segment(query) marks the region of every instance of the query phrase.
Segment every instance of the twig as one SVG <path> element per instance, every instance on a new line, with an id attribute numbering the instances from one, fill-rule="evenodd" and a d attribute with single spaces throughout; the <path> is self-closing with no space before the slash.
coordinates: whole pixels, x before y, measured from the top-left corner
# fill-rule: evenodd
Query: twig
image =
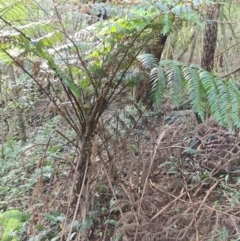
<path id="1" fill-rule="evenodd" d="M 165 134 L 165 130 L 164 132 L 162 132 L 159 136 L 157 144 L 155 147 L 154 154 L 153 152 L 152 160 L 151 160 L 147 175 L 145 181 L 144 186 L 142 192 L 142 193 L 139 204 L 138 211 L 138 215 L 139 213 L 141 208 L 143 197 L 144 196 L 147 184 L 148 178 L 150 174 L 154 160 L 155 160 L 156 152 L 157 154 L 158 147 Z"/>
<path id="2" fill-rule="evenodd" d="M 224 78 L 230 75 L 235 73 L 236 72 L 240 70 L 240 67 L 239 67 L 234 70 L 224 75 L 223 75 L 219 77 Z"/>
<path id="3" fill-rule="evenodd" d="M 211 193 L 218 185 L 221 181 L 226 180 L 223 178 L 218 180 L 217 180 L 215 184 L 208 190 L 205 196 L 198 209 L 196 213 L 196 215 L 198 215 L 203 205 L 204 204 Z"/>
<path id="4" fill-rule="evenodd" d="M 231 46 L 223 51 L 214 56 L 214 58 L 216 58 L 229 50 L 235 46 L 239 44 L 240 44 L 240 41 L 236 43 Z"/>
<path id="5" fill-rule="evenodd" d="M 208 190 L 206 194 L 199 207 L 194 216 L 195 216 L 193 220 L 192 218 L 192 220 L 186 229 L 186 230 L 183 235 L 182 234 L 181 240 L 184 239 L 184 238 L 186 235 L 188 231 L 188 227 L 189 229 L 193 224 L 193 223 L 196 219 L 197 217 L 198 219 L 198 216 L 202 208 L 203 204 L 204 204 L 211 193 L 218 185 L 222 180 L 224 180 L 224 178 L 222 179 L 220 179 Z"/>
<path id="6" fill-rule="evenodd" d="M 180 196 L 171 201 L 171 202 L 164 207 L 150 219 L 151 222 L 157 218 L 159 216 L 166 210 L 175 202 L 179 200 L 190 191 L 196 188 L 198 186 L 195 186 L 185 192 L 181 193 Z"/>
<path id="7" fill-rule="evenodd" d="M 162 192 L 176 199 L 178 198 L 174 195 L 162 189 L 150 180 L 150 184 L 154 187 L 161 192 Z M 191 204 L 192 204 L 194 203 L 189 203 L 191 202 L 181 199 L 178 200 L 181 201 L 190 205 Z M 197 204 L 201 202 L 199 201 L 195 203 L 194 204 L 195 204 Z M 198 186 L 196 185 L 195 185 L 194 188 Z"/>
<path id="8" fill-rule="evenodd" d="M 240 219 L 240 217 L 239 217 L 235 215 L 230 214 L 226 212 L 218 210 L 212 207 L 205 205 L 204 207 L 206 208 L 214 211 L 220 213 L 224 215 L 226 215 L 232 218 Z"/>

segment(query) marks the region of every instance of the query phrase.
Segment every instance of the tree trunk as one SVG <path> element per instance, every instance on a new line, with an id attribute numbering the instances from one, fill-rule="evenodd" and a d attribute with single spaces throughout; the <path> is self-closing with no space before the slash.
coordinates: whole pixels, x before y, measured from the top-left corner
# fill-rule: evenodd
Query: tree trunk
<path id="1" fill-rule="evenodd" d="M 84 173 L 87 172 L 88 174 L 88 170 L 91 164 L 90 161 L 92 150 L 92 142 L 91 137 L 85 135 L 81 144 L 80 151 L 81 152 L 78 161 L 78 168 L 77 166 L 78 175 L 76 187 L 76 193 L 78 196 L 81 192 L 82 186 L 83 184 L 84 186 L 87 181 L 87 176 L 84 177 Z"/>
<path id="2" fill-rule="evenodd" d="M 204 69 L 208 71 L 212 71 L 213 70 L 214 62 L 214 55 L 216 47 L 217 36 L 218 26 L 217 20 L 219 15 L 220 4 L 216 2 L 216 4 L 209 6 L 208 6 L 207 10 L 206 19 L 206 23 L 204 35 L 203 52 L 202 54 L 201 65 Z"/>
<path id="3" fill-rule="evenodd" d="M 158 38 L 156 42 L 156 43 L 153 44 L 147 48 L 146 53 L 149 53 L 153 55 L 160 61 L 161 59 L 163 50 L 168 36 L 166 35 L 159 34 Z"/>
<path id="4" fill-rule="evenodd" d="M 18 106 L 16 107 L 16 111 L 19 127 L 20 139 L 23 146 L 26 142 L 27 137 L 26 136 L 26 128 L 24 122 L 23 113 L 23 109 L 20 107 Z M 14 98 L 16 102 L 20 99 L 19 91 L 18 88 L 15 76 L 14 69 L 11 65 L 9 68 L 9 76 L 12 83 L 13 87 Z"/>

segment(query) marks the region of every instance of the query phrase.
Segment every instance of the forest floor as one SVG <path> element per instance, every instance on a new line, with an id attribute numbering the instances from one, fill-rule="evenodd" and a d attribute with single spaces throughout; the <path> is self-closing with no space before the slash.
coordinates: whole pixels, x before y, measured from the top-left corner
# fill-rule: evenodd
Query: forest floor
<path id="1" fill-rule="evenodd" d="M 60 236 L 66 241 L 67 234 L 71 232 L 71 240 L 90 240 L 94 241 L 127 240 L 145 241 L 196 240 L 240 240 L 240 214 L 239 207 L 240 197 L 239 193 L 240 181 L 240 139 L 238 133 L 220 126 L 211 118 L 204 123 L 199 124 L 194 113 L 188 109 L 177 110 L 167 104 L 158 112 L 145 112 L 140 107 L 128 105 L 121 111 L 107 111 L 98 127 L 98 132 L 93 141 L 91 164 L 88 171 L 88 176 L 81 207 L 79 213 L 85 213 L 85 220 L 80 224 L 79 218 L 73 219 L 74 213 L 77 208 L 76 202 L 70 200 L 73 177 L 74 164 L 71 160 L 76 154 L 70 140 L 66 144 L 66 139 L 59 137 L 59 133 L 72 136 L 71 132 L 61 118 L 57 116 L 49 120 L 48 125 L 39 127 L 35 132 L 35 142 L 30 144 L 18 154 L 19 163 L 9 168 L 10 173 L 3 179 L 0 198 L 11 207 L 27 210 L 31 217 L 26 228 L 23 240 L 60 240 Z M 64 227 L 65 217 L 75 222 Z"/>
<path id="2" fill-rule="evenodd" d="M 213 119 L 209 119 L 204 123 L 198 124 L 194 113 L 190 110 L 174 110 L 169 107 L 165 108 L 163 116 L 149 116 L 140 124 L 134 127 L 138 133 L 132 133 L 133 137 L 123 141 L 128 146 L 134 146 L 132 153 L 121 155 L 121 161 L 117 165 L 122 174 L 114 183 L 114 187 L 121 190 L 118 201 L 122 211 L 119 215 L 114 232 L 119 234 L 124 233 L 123 240 L 159 240 L 163 241 L 174 240 L 239 240 L 240 235 L 239 230 L 240 212 L 238 207 L 239 203 L 240 167 L 240 140 L 236 133 L 231 132 L 217 124 Z"/>

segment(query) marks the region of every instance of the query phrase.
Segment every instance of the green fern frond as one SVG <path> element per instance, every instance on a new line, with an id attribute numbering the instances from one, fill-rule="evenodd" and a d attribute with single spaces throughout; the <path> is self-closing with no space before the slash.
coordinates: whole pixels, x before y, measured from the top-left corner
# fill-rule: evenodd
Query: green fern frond
<path id="1" fill-rule="evenodd" d="M 18 48 L 8 48 L 7 51 L 2 46 L 1 44 L 0 47 L 2 48 L 0 52 L 0 62 L 4 64 L 10 64 L 12 63 L 14 58 L 17 58 L 22 55 L 24 51 Z"/>
<path id="2" fill-rule="evenodd" d="M 230 80 L 228 82 L 228 87 L 231 98 L 231 105 L 232 117 L 234 125 L 238 128 L 240 128 L 240 107 L 239 109 L 240 103 L 240 92 L 239 90 L 234 83 Z"/>
<path id="3" fill-rule="evenodd" d="M 158 104 L 162 102 L 166 95 L 169 96 L 174 104 L 177 105 L 181 104 L 186 91 L 185 90 L 185 86 L 186 82 L 182 74 L 182 73 L 181 69 L 182 65 L 179 61 L 173 61 L 165 60 L 160 62 L 159 66 L 154 68 L 150 71 L 150 79 L 151 93 L 151 97 L 154 102 L 154 103 Z"/>
<path id="4" fill-rule="evenodd" d="M 215 80 L 216 81 L 219 92 L 219 100 L 220 108 L 223 124 L 223 125 L 228 126 L 232 129 L 233 122 L 232 117 L 231 101 L 231 97 L 229 91 L 229 89 L 226 82 L 225 82 L 221 79 L 218 77 L 216 77 Z"/>
<path id="5" fill-rule="evenodd" d="M 144 53 L 146 54 L 142 54 L 137 57 L 137 59 L 141 64 L 145 70 L 150 70 L 157 66 L 158 66 L 158 62 L 159 62 L 157 58 L 151 54 L 150 54 Z"/>
<path id="6" fill-rule="evenodd" d="M 129 71 L 131 70 L 127 71 L 123 76 L 123 73 L 120 72 L 120 73 L 116 75 L 116 82 L 118 82 L 121 77 L 123 82 L 123 83 L 129 87 L 130 88 L 132 88 L 140 85 L 145 79 L 143 74 L 136 69 L 132 69 L 134 70 Z"/>
<path id="7" fill-rule="evenodd" d="M 220 108 L 220 98 L 219 93 L 218 84 L 216 81 L 216 80 L 213 75 L 206 71 L 202 71 L 200 74 L 200 77 L 207 95 L 207 99 L 209 106 L 210 112 L 220 124 L 222 124 L 224 123 L 221 109 Z"/>
<path id="8" fill-rule="evenodd" d="M 209 107 L 210 114 L 214 116 L 214 117 L 220 124 L 224 125 L 228 124 L 225 122 L 228 122 L 226 118 L 224 113 L 223 109 L 226 108 L 225 103 L 221 103 L 221 101 L 226 101 L 226 93 L 224 92 L 224 88 L 218 86 L 222 84 L 221 81 L 212 74 L 204 70 L 200 72 L 200 77 L 204 87 L 204 89 L 207 95 L 207 99 Z M 220 97 L 221 93 L 224 97 L 220 100 Z"/>
<path id="9" fill-rule="evenodd" d="M 151 98 L 156 105 L 160 104 L 163 100 L 165 96 L 168 92 L 165 71 L 162 66 L 158 66 L 158 67 L 153 68 L 150 73 L 150 84 L 151 88 L 150 93 Z"/>
<path id="10" fill-rule="evenodd" d="M 5 20 L 10 22 L 17 21 L 20 19 L 27 19 L 28 17 L 27 8 L 24 2 L 22 1 L 7 1 L 1 0 L 0 3 L 0 16 Z"/>
<path id="11" fill-rule="evenodd" d="M 173 61 L 165 60 L 160 62 L 160 66 L 163 66 L 165 70 L 168 86 L 170 90 L 171 99 L 174 104 L 178 106 L 179 105 L 182 103 L 183 98 L 185 94 L 185 80 L 183 77 L 181 69 L 182 65 L 180 62 L 176 61 Z"/>
<path id="12" fill-rule="evenodd" d="M 197 75 L 198 74 L 201 81 L 204 87 L 205 92 L 208 93 L 210 90 L 212 86 L 213 76 L 210 72 L 208 72 L 201 68 L 202 69 L 198 69 Z"/>
<path id="13" fill-rule="evenodd" d="M 195 69 L 187 66 L 183 66 L 182 69 L 182 73 L 187 82 L 187 87 L 190 94 L 189 96 L 190 100 L 190 102 L 194 111 L 199 115 L 202 120 L 204 120 L 206 115 L 206 94 L 204 90 L 204 88 L 200 80 L 198 73 L 199 72 Z"/>
<path id="14" fill-rule="evenodd" d="M 236 85 L 231 80 L 227 81 L 205 70 L 198 66 L 188 66 L 180 62 L 169 60 L 165 60 L 160 62 L 159 66 L 153 68 L 150 72 L 151 99 L 157 104 L 162 102 L 166 96 L 176 105 L 180 104 L 187 91 L 189 94 L 190 102 L 193 109 L 200 117 L 203 121 L 205 118 L 207 113 L 214 117 L 220 124 L 226 126 L 231 129 L 235 126 L 240 128 L 240 92 Z"/>
<path id="15" fill-rule="evenodd" d="M 164 14 L 163 20 L 162 23 L 163 24 L 162 33 L 164 35 L 168 34 L 172 29 L 173 22 L 172 19 L 173 21 L 173 16 L 169 14 Z"/>
<path id="16" fill-rule="evenodd" d="M 38 39 L 34 40 L 32 40 L 30 44 L 36 45 L 37 49 L 41 49 L 43 47 L 52 47 L 53 45 L 62 41 L 62 33 L 61 33 L 57 31 L 54 32 L 50 33 L 49 33 L 45 35 Z"/>

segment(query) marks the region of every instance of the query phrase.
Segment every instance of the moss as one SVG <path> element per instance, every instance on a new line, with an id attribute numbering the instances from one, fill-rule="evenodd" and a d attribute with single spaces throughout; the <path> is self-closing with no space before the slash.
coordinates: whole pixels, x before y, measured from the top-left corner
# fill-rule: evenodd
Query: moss
<path id="1" fill-rule="evenodd" d="M 13 233 L 17 231 L 17 232 L 21 230 L 22 226 L 22 223 L 26 221 L 27 219 L 27 215 L 17 210 L 10 210 L 0 214 L 0 241 L 18 241 L 19 239 L 15 237 L 14 237 Z"/>

